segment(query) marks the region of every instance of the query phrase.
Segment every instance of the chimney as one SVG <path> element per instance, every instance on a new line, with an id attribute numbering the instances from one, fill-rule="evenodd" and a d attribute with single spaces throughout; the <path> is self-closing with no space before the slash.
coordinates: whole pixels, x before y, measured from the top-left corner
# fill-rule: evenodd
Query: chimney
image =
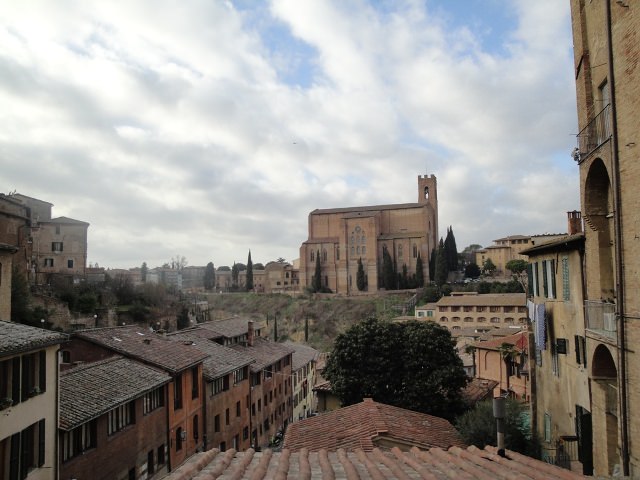
<path id="1" fill-rule="evenodd" d="M 248 322 L 247 339 L 247 346 L 252 347 L 254 342 L 254 328 L 253 321 L 249 320 Z"/>
<path id="2" fill-rule="evenodd" d="M 572 235 L 580 233 L 583 231 L 581 213 L 576 210 L 567 212 L 568 225 L 568 231 L 569 235 Z"/>

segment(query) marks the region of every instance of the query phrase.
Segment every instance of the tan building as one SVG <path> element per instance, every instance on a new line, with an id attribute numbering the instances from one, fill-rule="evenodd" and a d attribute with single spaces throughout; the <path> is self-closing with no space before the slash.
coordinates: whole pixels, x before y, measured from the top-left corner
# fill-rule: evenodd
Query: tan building
<path id="1" fill-rule="evenodd" d="M 9 321 L 11 318 L 11 291 L 12 269 L 12 259 L 18 248 L 12 245 L 0 243 L 0 320 L 5 320 Z"/>
<path id="2" fill-rule="evenodd" d="M 589 383 L 595 380 L 588 375 L 583 300 L 583 278 L 584 234 L 577 233 L 522 251 L 529 257 L 531 276 L 529 288 L 532 299 L 529 306 L 534 335 L 531 369 L 535 388 L 531 405 L 532 415 L 532 425 L 541 443 L 543 458 L 552 463 L 581 469 L 584 474 L 593 474 L 592 413 Z"/>
<path id="3" fill-rule="evenodd" d="M 638 212 L 640 208 L 640 194 L 638 188 L 640 177 L 640 70 L 637 65 L 640 54 L 640 6 L 637 2 L 608 0 L 598 1 L 570 0 L 571 5 L 578 118 L 580 131 L 574 157 L 579 166 L 582 214 L 585 221 L 585 307 L 587 363 L 591 379 L 593 438 L 599 441 L 594 455 L 594 475 L 606 475 L 616 472 L 640 478 L 640 414 L 631 407 L 640 404 L 640 361 L 636 347 L 640 342 L 640 274 L 640 252 Z"/>
<path id="4" fill-rule="evenodd" d="M 59 346 L 67 337 L 59 333 L 10 322 L 0 321 L 0 479 L 28 478 L 33 480 L 58 479 L 57 444 L 58 392 L 58 354 Z"/>
<path id="5" fill-rule="evenodd" d="M 465 292 L 461 294 L 453 294 L 449 296 L 444 296 L 435 303 L 435 310 L 428 305 L 424 311 L 420 306 L 416 311 L 425 313 L 425 318 L 430 319 L 451 330 L 456 330 L 468 327 L 497 327 L 526 325 L 527 321 L 526 294 L 522 293 L 492 294 L 478 294 L 474 292 Z M 432 311 L 433 317 L 428 316 Z"/>
<path id="6" fill-rule="evenodd" d="M 303 344 L 288 341 L 283 343 L 294 350 L 292 357 L 292 372 L 293 422 L 300 420 L 310 416 L 316 410 L 316 402 L 313 390 L 317 376 L 316 372 L 316 368 L 319 352 L 311 347 Z"/>
<path id="7" fill-rule="evenodd" d="M 314 210 L 309 214 L 308 227 L 308 238 L 300 247 L 300 283 L 302 288 L 311 286 L 316 267 L 316 256 L 320 258 L 322 287 L 330 289 L 333 293 L 348 294 L 357 293 L 356 278 L 358 267 L 358 259 L 362 259 L 368 291 L 375 291 L 383 287 L 381 280 L 383 251 L 387 250 L 400 272 L 405 264 L 410 276 L 416 273 L 416 262 L 419 254 L 423 262 L 423 277 L 428 280 L 428 262 L 432 250 L 438 246 L 438 210 L 436 176 L 418 176 L 418 202 L 414 203 Z"/>

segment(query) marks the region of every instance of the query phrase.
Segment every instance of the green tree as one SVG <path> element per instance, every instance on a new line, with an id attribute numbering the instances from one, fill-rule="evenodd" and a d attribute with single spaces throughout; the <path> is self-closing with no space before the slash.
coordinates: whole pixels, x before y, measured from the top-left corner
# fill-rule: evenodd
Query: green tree
<path id="1" fill-rule="evenodd" d="M 252 291 L 254 287 L 253 282 L 253 265 L 251 257 L 251 253 L 249 249 L 247 264 L 246 273 L 246 290 L 248 291 Z"/>
<path id="2" fill-rule="evenodd" d="M 451 225 L 447 230 L 447 234 L 444 243 L 446 255 L 447 263 L 447 267 L 449 271 L 457 271 L 458 267 L 458 255 L 456 243 L 454 234 Z"/>
<path id="3" fill-rule="evenodd" d="M 497 434 L 497 425 L 493 413 L 492 400 L 478 403 L 473 409 L 466 412 L 456 420 L 456 426 L 464 442 L 482 449 L 487 445 L 495 445 Z M 537 443 L 530 438 L 527 425 L 525 407 L 514 399 L 506 399 L 505 435 L 505 448 L 528 455 L 535 456 L 538 450 Z"/>
<path id="4" fill-rule="evenodd" d="M 322 277 L 320 257 L 320 251 L 318 250 L 315 256 L 315 268 L 314 275 L 312 279 L 312 292 L 320 292 L 322 288 Z"/>
<path id="5" fill-rule="evenodd" d="M 232 289 L 236 290 L 238 289 L 239 281 L 239 272 L 240 272 L 238 264 L 234 263 L 231 270 L 232 282 Z"/>
<path id="6" fill-rule="evenodd" d="M 358 262 L 356 284 L 359 291 L 364 291 L 366 286 L 365 283 L 365 274 L 363 265 L 361 257 L 360 259 L 359 257 Z"/>
<path id="7" fill-rule="evenodd" d="M 434 282 L 440 287 L 446 283 L 448 275 L 447 261 L 446 256 L 446 252 L 444 246 L 444 242 L 441 238 L 436 256 L 435 275 Z"/>
<path id="8" fill-rule="evenodd" d="M 213 263 L 209 262 L 206 266 L 205 270 L 204 279 L 204 286 L 205 290 L 210 291 L 215 288 L 215 268 Z"/>
<path id="9" fill-rule="evenodd" d="M 31 315 L 31 311 L 29 304 L 30 295 L 28 282 L 26 277 L 17 266 L 14 266 L 12 270 L 11 287 L 11 321 L 18 323 L 30 323 Z"/>
<path id="10" fill-rule="evenodd" d="M 483 273 L 488 274 L 486 275 L 492 276 L 495 272 L 497 268 L 496 266 L 491 259 L 492 258 L 487 258 L 484 262 L 482 268 Z"/>
<path id="11" fill-rule="evenodd" d="M 333 392 L 339 397 L 345 406 L 359 402 L 365 397 L 370 397 L 379 402 L 443 417 L 450 418 L 462 409 L 460 390 L 466 385 L 467 379 L 461 361 L 454 348 L 454 343 L 448 330 L 432 322 L 411 321 L 403 323 L 392 323 L 371 318 L 353 326 L 337 337 L 325 370 L 325 376 L 331 383 Z"/>
<path id="12" fill-rule="evenodd" d="M 473 279 L 477 278 L 481 275 L 481 271 L 479 267 L 476 263 L 469 263 L 469 264 L 465 266 L 465 277 L 471 278 Z"/>
<path id="13" fill-rule="evenodd" d="M 527 292 L 528 284 L 528 275 L 527 270 L 528 266 L 528 262 L 524 260 L 520 259 L 515 259 L 507 262 L 505 267 L 512 272 L 513 279 L 518 282 L 519 282 L 522 287 L 523 291 Z"/>
<path id="14" fill-rule="evenodd" d="M 386 246 L 383 249 L 383 266 L 382 271 L 383 281 L 383 285 L 386 290 L 396 290 L 396 279 L 395 270 L 393 266 L 393 262 Z"/>
<path id="15" fill-rule="evenodd" d="M 142 282 L 146 282 L 146 279 L 148 271 L 148 267 L 146 262 L 143 262 L 141 268 L 141 278 Z"/>
<path id="16" fill-rule="evenodd" d="M 421 288 L 424 286 L 424 269 L 423 264 L 420 253 L 419 252 L 417 257 L 416 264 L 416 287 Z"/>

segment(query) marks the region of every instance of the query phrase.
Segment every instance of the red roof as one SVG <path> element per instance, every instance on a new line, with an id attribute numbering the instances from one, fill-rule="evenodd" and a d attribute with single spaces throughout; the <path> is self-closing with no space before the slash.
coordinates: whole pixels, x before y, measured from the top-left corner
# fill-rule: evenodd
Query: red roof
<path id="1" fill-rule="evenodd" d="M 523 331 L 510 336 L 500 337 L 485 341 L 477 342 L 473 344 L 476 348 L 487 350 L 499 350 L 502 345 L 506 343 L 512 345 L 520 352 L 528 352 L 528 331 Z"/>
<path id="2" fill-rule="evenodd" d="M 332 451 L 342 448 L 353 450 L 360 448 L 365 451 L 371 451 L 382 441 L 406 445 L 414 445 L 424 448 L 437 447 L 448 448 L 454 445 L 460 446 L 464 445 L 455 429 L 447 420 L 430 415 L 376 402 L 371 399 L 365 399 L 360 403 L 356 404 L 293 423 L 288 428 L 285 436 L 284 447 L 294 452 L 304 448 L 314 451 L 324 449 Z"/>

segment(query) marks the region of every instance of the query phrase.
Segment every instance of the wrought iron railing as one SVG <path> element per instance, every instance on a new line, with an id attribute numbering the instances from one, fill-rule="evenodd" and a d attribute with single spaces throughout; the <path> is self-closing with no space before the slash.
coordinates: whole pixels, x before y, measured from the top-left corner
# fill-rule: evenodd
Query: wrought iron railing
<path id="1" fill-rule="evenodd" d="M 579 163 L 583 160 L 594 150 L 611 137 L 611 117 L 610 113 L 611 109 L 610 104 L 607 104 L 589 123 L 577 136 L 578 145 L 577 148 L 577 155 L 576 159 Z"/>
<path id="2" fill-rule="evenodd" d="M 549 448 L 543 448 L 542 459 L 547 463 L 571 470 L 571 463 L 579 461 L 578 450 L 578 436 L 561 436 L 559 440 L 556 441 L 555 447 Z"/>
<path id="3" fill-rule="evenodd" d="M 615 310 L 616 304 L 597 301 L 585 301 L 585 315 L 587 323 L 587 329 L 594 331 L 599 334 L 615 339 L 617 334 L 617 319 Z"/>

